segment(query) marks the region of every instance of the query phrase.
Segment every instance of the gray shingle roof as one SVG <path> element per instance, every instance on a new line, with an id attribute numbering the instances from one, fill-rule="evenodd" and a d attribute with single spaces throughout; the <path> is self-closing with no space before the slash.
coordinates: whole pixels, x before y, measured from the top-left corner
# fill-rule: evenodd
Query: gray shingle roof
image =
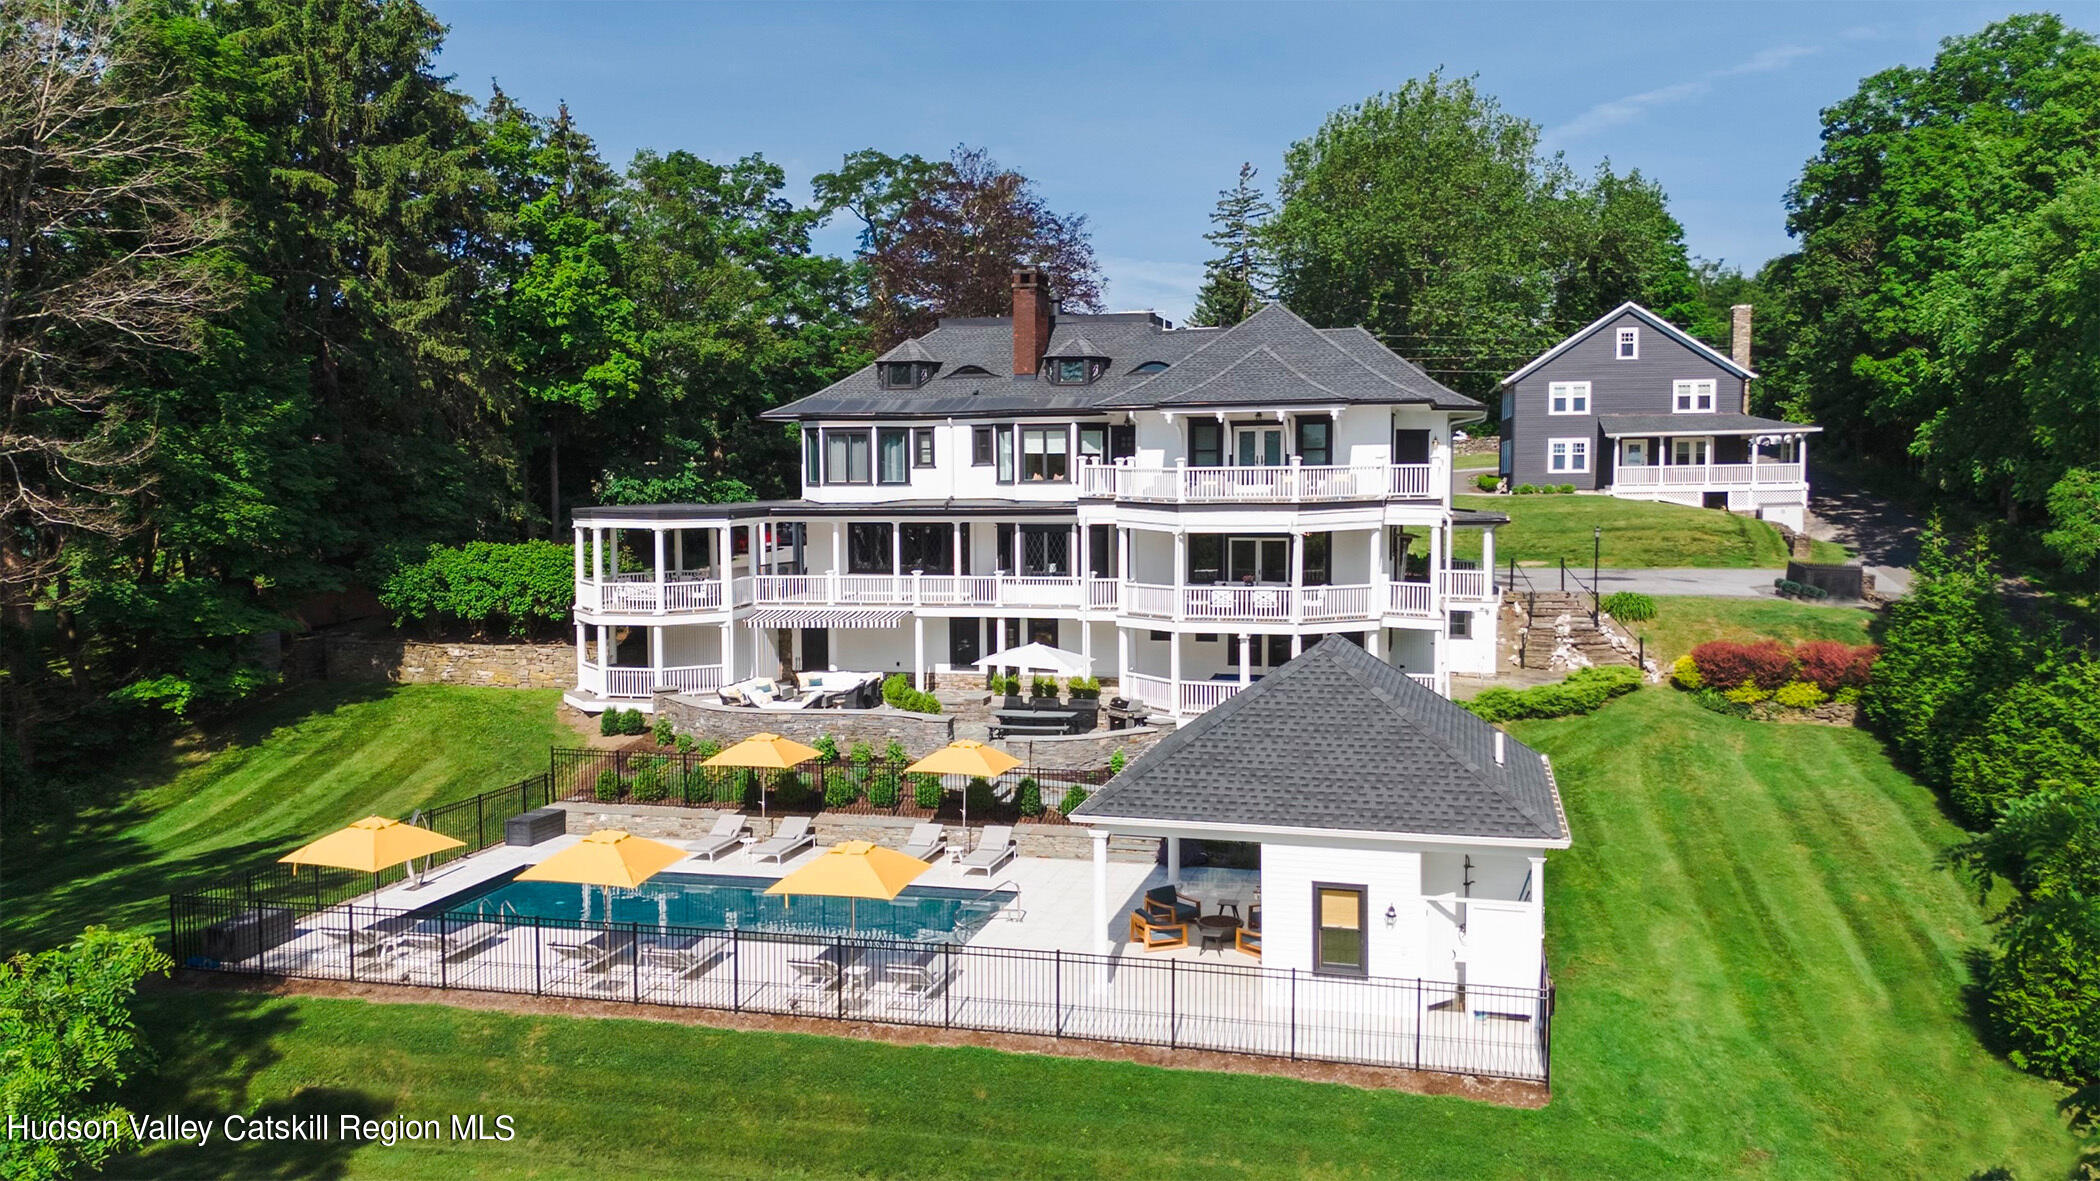
<path id="1" fill-rule="evenodd" d="M 916 337 L 905 341 L 877 358 L 877 362 L 938 362 L 939 358 L 933 355 Z"/>
<path id="2" fill-rule="evenodd" d="M 1494 728 L 1346 639 L 1330 636 L 1296 659 L 1174 732 L 1077 808 L 1074 819 L 1110 818 L 1391 834 L 1565 843 L 1569 834 L 1557 790 L 1542 755 L 1507 737 L 1503 764 L 1494 762 Z"/>
<path id="3" fill-rule="evenodd" d="M 1607 414 L 1599 416 L 1603 432 L 1609 437 L 1650 435 L 1777 434 L 1797 434 L 1819 432 L 1821 428 L 1815 424 L 1795 423 L 1736 413 L 1687 413 L 1683 414 Z"/>
<path id="4" fill-rule="evenodd" d="M 1736 364 L 1732 357 L 1719 352 L 1653 312 L 1632 301 L 1627 301 L 1562 340 L 1502 380 L 1500 384 L 1505 385 L 1518 381 L 1622 316 L 1631 313 L 1647 324 L 1738 377 L 1749 379 L 1755 378 L 1757 374 Z"/>
<path id="5" fill-rule="evenodd" d="M 1439 409 L 1479 412 L 1484 406 L 1439 384 L 1360 329 L 1316 330 L 1279 305 L 1273 305 L 1229 329 L 1172 329 L 1152 314 L 1057 315 L 1046 357 L 1105 356 L 1111 363 L 1100 377 L 1086 386 L 1061 386 L 1030 375 L 1012 375 L 1012 329 L 1009 317 L 950 318 L 914 342 L 918 350 L 907 357 L 901 344 L 884 359 L 939 362 L 941 373 L 916 390 L 884 389 L 871 364 L 814 394 L 766 413 L 769 419 L 963 417 L 1080 413 L 1162 406 L 1224 406 L 1258 404 L 1426 404 Z M 1157 374 L 1133 372 L 1148 361 L 1170 366 Z M 959 372 L 974 365 L 985 373 Z"/>

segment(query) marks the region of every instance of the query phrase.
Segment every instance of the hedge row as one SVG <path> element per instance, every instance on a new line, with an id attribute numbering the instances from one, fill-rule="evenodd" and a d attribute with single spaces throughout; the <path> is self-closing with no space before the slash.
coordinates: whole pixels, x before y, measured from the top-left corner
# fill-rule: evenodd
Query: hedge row
<path id="1" fill-rule="evenodd" d="M 1641 671 L 1626 666 L 1602 666 L 1578 670 L 1559 683 L 1518 690 L 1498 688 L 1487 690 L 1461 705 L 1484 720 L 1493 723 L 1522 719 L 1562 717 L 1590 713 L 1612 699 L 1637 690 L 1643 681 Z"/>

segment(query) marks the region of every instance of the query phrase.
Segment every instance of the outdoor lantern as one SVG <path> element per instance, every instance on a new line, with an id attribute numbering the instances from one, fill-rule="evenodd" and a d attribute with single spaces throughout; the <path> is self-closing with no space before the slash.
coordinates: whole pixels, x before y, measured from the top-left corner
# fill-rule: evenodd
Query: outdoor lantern
<path id="1" fill-rule="evenodd" d="M 1389 904 L 1385 916 L 1386 923 L 1390 927 L 1396 925 L 1398 914 L 1396 905 Z"/>

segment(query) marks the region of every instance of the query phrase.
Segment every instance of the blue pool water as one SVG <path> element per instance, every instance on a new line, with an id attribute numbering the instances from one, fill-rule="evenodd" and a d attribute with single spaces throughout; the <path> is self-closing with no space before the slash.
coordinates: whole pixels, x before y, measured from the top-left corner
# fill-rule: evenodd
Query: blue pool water
<path id="1" fill-rule="evenodd" d="M 543 882 L 520 882 L 507 875 L 426 908 L 433 913 L 493 917 L 497 915 L 689 927 L 836 934 L 924 941 L 966 938 L 1001 906 L 1017 897 L 1014 892 L 910 886 L 893 901 L 764 895 L 774 880 L 747 876 L 662 873 L 635 890 L 607 892 L 604 888 Z"/>

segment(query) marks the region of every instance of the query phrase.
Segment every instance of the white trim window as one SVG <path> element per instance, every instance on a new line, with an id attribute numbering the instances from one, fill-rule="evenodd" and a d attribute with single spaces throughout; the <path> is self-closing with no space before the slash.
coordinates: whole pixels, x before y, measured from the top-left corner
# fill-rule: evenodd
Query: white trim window
<path id="1" fill-rule="evenodd" d="M 1622 327 L 1616 331 L 1614 357 L 1619 360 L 1637 360 L 1639 355 L 1639 329 L 1635 327 Z"/>
<path id="2" fill-rule="evenodd" d="M 1711 437 L 1678 436 L 1672 439 L 1671 462 L 1673 466 L 1704 466 L 1711 462 L 1713 443 Z"/>
<path id="3" fill-rule="evenodd" d="M 1547 441 L 1548 447 L 1547 471 L 1554 474 L 1571 473 L 1586 473 L 1590 471 L 1590 439 L 1578 438 L 1554 438 Z"/>
<path id="4" fill-rule="evenodd" d="M 1548 413 L 1554 415 L 1587 415 L 1590 411 L 1591 382 L 1586 381 L 1562 381 L 1550 383 L 1548 391 Z"/>
<path id="5" fill-rule="evenodd" d="M 1673 409 L 1675 413 L 1712 413 L 1716 411 L 1717 393 L 1717 382 L 1713 379 L 1697 380 L 1676 380 L 1673 387 Z"/>
<path id="6" fill-rule="evenodd" d="M 1472 612 L 1461 610 L 1447 611 L 1447 637 L 1453 639 L 1472 639 Z"/>

